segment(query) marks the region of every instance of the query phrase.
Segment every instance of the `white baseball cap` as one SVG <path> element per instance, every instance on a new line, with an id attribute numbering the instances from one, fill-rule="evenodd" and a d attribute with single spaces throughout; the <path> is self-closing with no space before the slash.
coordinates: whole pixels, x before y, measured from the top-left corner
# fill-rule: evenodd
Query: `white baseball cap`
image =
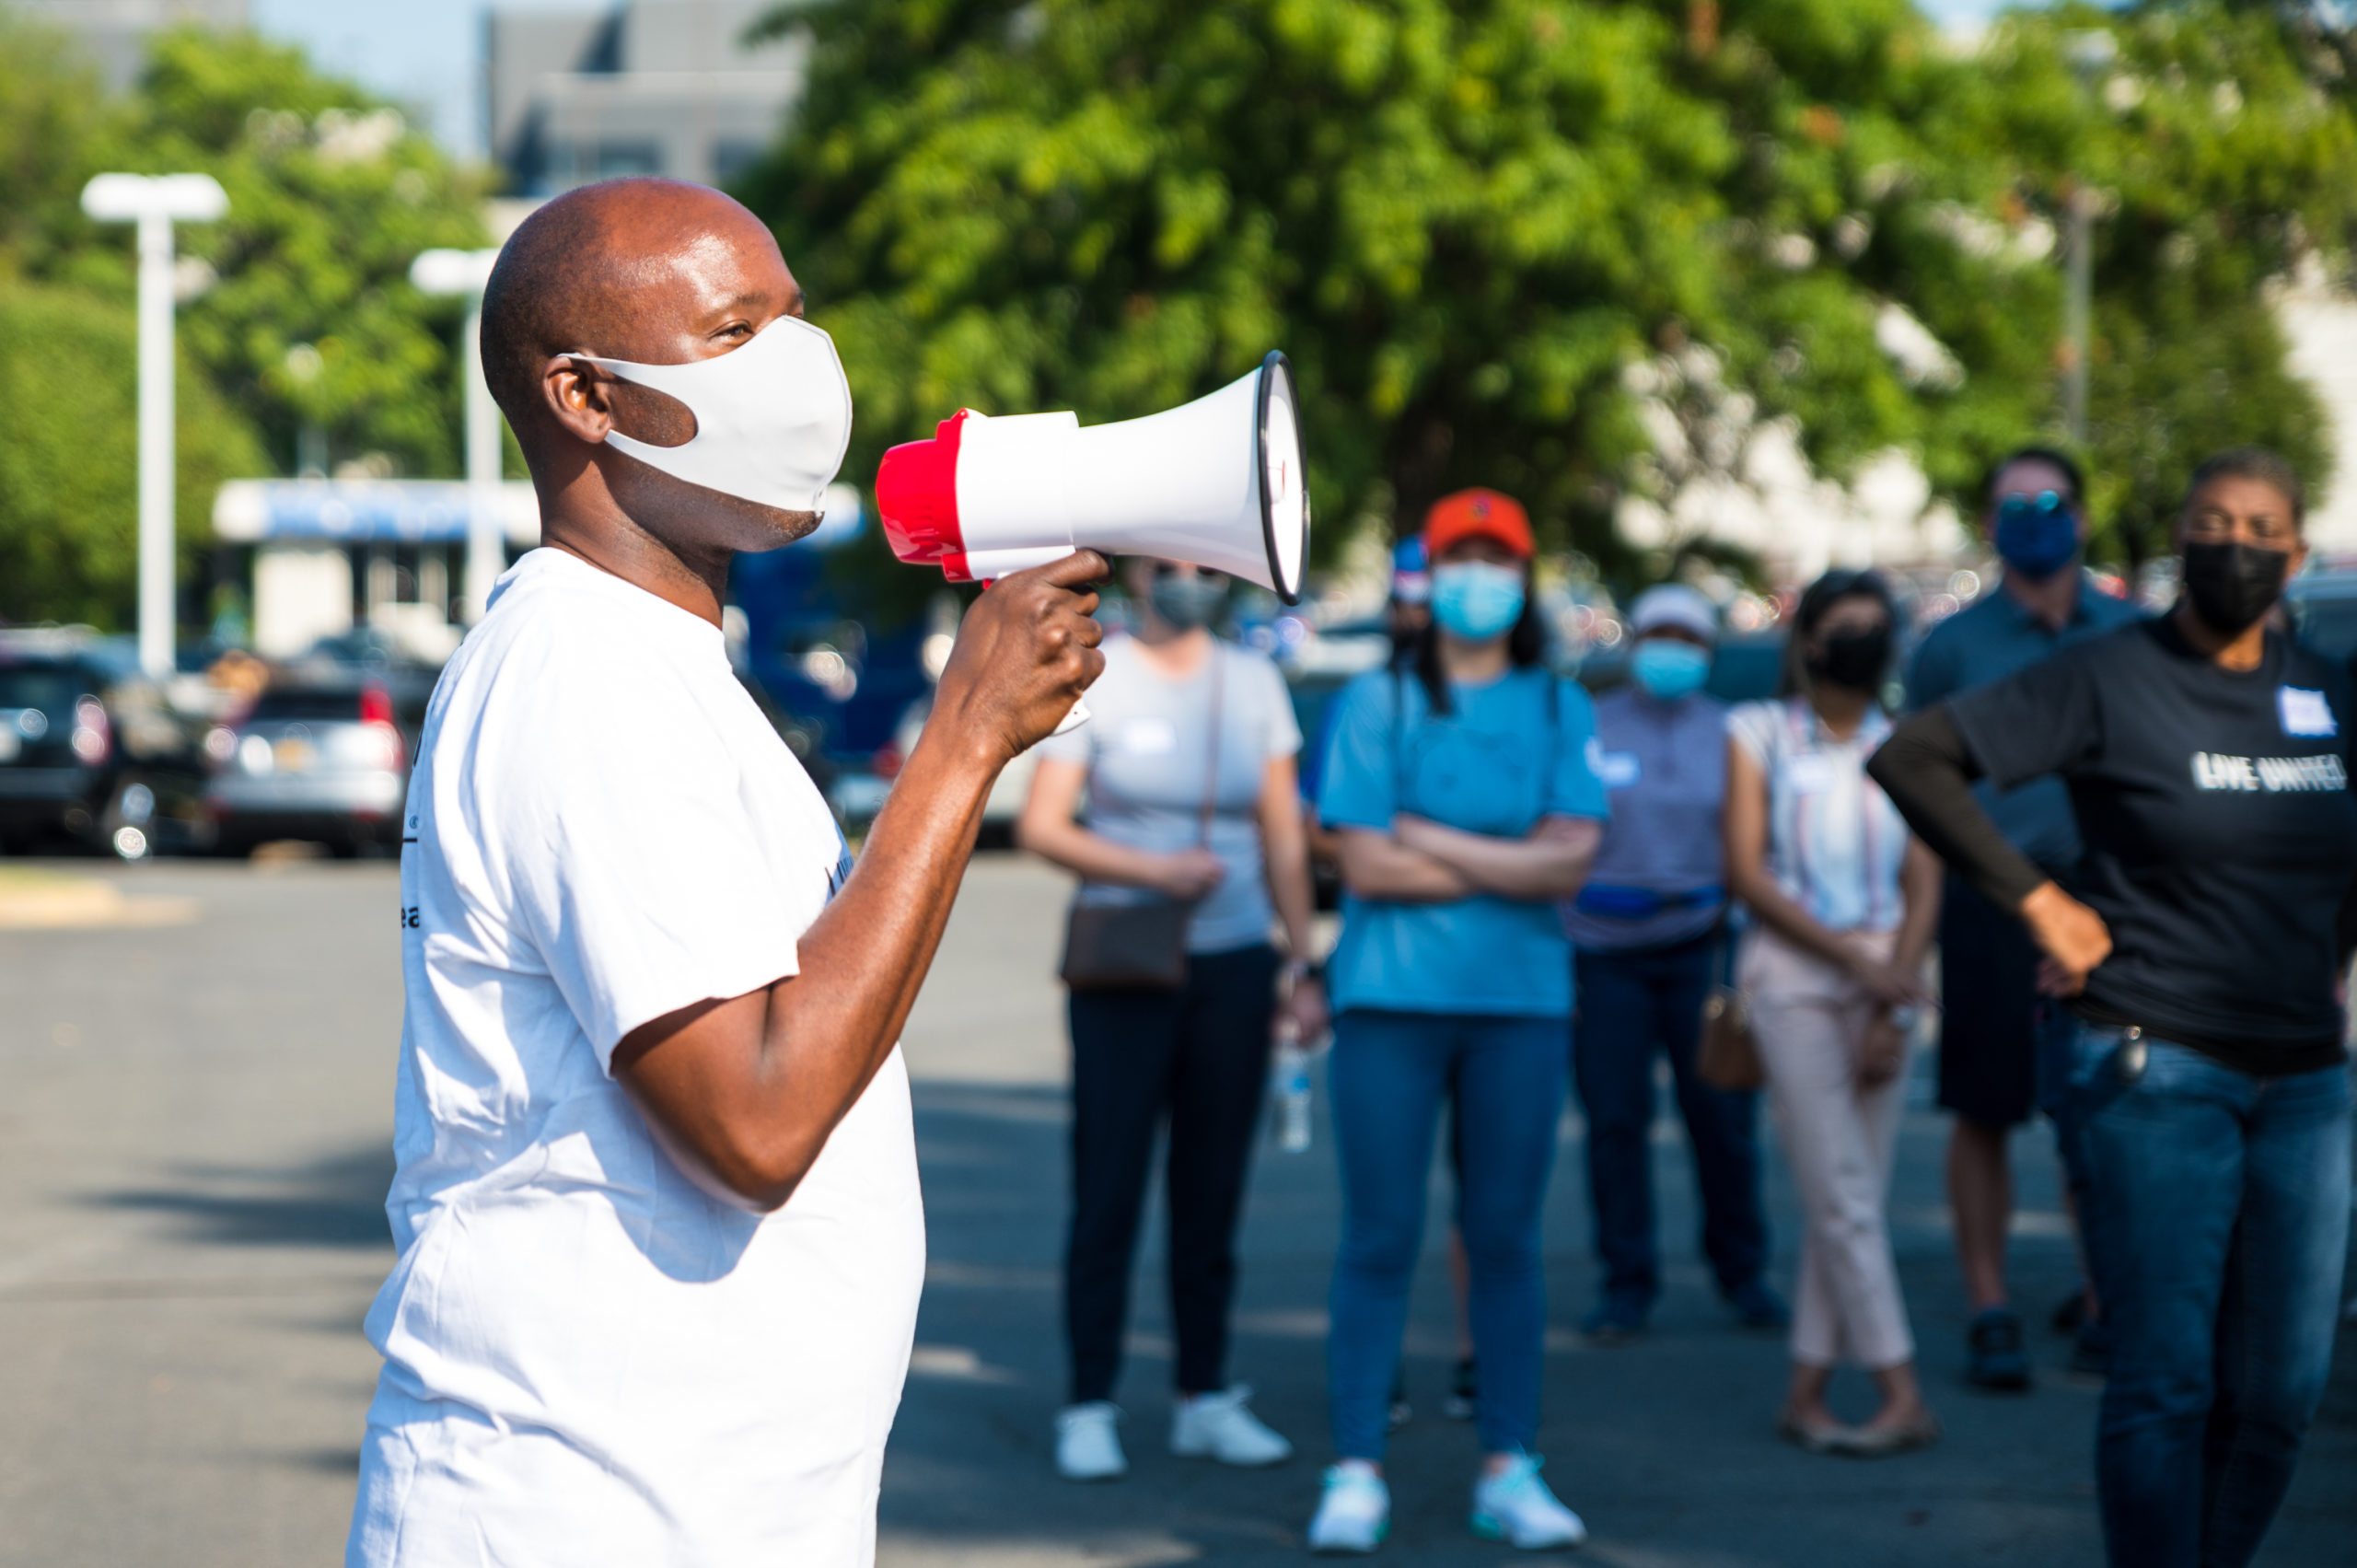
<path id="1" fill-rule="evenodd" d="M 1640 636 L 1656 629 L 1670 627 L 1686 631 L 1708 643 L 1714 643 L 1718 634 L 1717 615 L 1710 601 L 1695 589 L 1675 583 L 1658 585 L 1643 592 L 1635 601 L 1628 621 L 1633 634 Z"/>

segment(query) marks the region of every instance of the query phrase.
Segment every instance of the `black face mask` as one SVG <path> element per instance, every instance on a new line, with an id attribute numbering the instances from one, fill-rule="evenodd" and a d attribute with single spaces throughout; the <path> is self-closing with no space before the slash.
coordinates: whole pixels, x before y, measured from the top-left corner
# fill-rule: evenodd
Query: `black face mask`
<path id="1" fill-rule="evenodd" d="M 1813 679 L 1853 691 L 1873 691 L 1878 685 L 1890 659 L 1891 632 L 1887 626 L 1878 626 L 1869 631 L 1837 633 L 1828 638 L 1822 651 L 1812 655 L 1806 663 Z"/>
<path id="2" fill-rule="evenodd" d="M 2197 616 L 2211 629 L 2223 635 L 2238 634 L 2266 615 L 2282 595 L 2290 563 L 2290 552 L 2243 543 L 2199 542 L 2185 545 L 2181 558 L 2181 583 Z"/>

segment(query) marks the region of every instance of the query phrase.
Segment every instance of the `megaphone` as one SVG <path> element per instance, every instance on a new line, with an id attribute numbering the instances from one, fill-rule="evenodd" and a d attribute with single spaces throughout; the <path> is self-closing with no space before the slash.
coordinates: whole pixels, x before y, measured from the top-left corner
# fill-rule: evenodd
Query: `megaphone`
<path id="1" fill-rule="evenodd" d="M 940 424 L 934 438 L 897 446 L 886 453 L 877 479 L 877 511 L 892 548 L 903 563 L 939 565 L 951 581 L 987 581 L 1088 548 L 1183 561 L 1257 583 L 1290 605 L 1299 601 L 1309 518 L 1299 419 L 1290 362 L 1272 350 L 1257 369 L 1219 391 L 1158 415 L 1083 428 L 1072 412 L 989 416 L 966 409 Z"/>

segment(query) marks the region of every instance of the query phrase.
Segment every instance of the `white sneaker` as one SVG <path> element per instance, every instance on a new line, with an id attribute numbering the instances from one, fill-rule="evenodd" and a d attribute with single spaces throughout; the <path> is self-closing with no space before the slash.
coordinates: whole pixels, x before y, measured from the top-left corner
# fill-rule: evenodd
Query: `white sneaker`
<path id="1" fill-rule="evenodd" d="M 1174 1411 L 1170 1440 L 1171 1452 L 1177 1456 L 1211 1458 L 1224 1464 L 1241 1467 L 1260 1467 L 1277 1464 L 1293 1456 L 1292 1445 L 1251 1413 L 1247 1407 L 1251 1391 L 1248 1386 L 1237 1385 L 1224 1391 L 1183 1398 Z"/>
<path id="2" fill-rule="evenodd" d="M 1063 1408 L 1056 1417 L 1056 1467 L 1059 1474 L 1066 1480 L 1084 1481 L 1116 1479 L 1127 1473 L 1128 1465 L 1115 1430 L 1122 1412 L 1110 1401 L 1094 1401 Z"/>
<path id="3" fill-rule="evenodd" d="M 1553 1495 L 1538 1475 L 1542 1461 L 1535 1456 L 1517 1455 L 1501 1471 L 1480 1479 L 1474 1490 L 1470 1526 L 1473 1534 L 1486 1539 L 1504 1540 L 1519 1549 L 1536 1550 L 1576 1547 L 1585 1541 L 1587 1532 L 1581 1518 Z"/>
<path id="4" fill-rule="evenodd" d="M 1345 1460 L 1324 1470 L 1324 1490 L 1318 1508 L 1308 1528 L 1307 1544 L 1313 1552 L 1371 1553 L 1387 1538 L 1390 1500 L 1386 1483 L 1371 1465 L 1360 1460 Z"/>

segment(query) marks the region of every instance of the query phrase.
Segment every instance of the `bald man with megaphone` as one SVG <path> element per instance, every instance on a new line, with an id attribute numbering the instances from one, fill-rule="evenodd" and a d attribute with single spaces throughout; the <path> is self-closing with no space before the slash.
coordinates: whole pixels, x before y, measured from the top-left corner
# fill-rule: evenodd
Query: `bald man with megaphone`
<path id="1" fill-rule="evenodd" d="M 719 624 L 730 559 L 809 532 L 847 445 L 852 410 L 842 367 L 766 226 L 734 201 L 703 188 L 643 179 L 578 189 L 537 210 L 503 250 L 483 301 L 484 371 L 531 468 L 543 540 L 511 569 L 436 687 L 407 800 L 401 886 L 405 999 L 390 1215 L 400 1257 L 366 1322 L 385 1365 L 369 1416 L 347 1562 L 354 1565 L 863 1564 L 872 1561 L 880 1458 L 904 1379 L 925 1254 L 906 1074 L 895 1043 L 940 940 L 991 785 L 1009 759 L 1056 727 L 1102 668 L 1093 588 L 1109 563 L 1086 549 L 1007 575 L 967 616 L 926 725 L 855 866 L 817 791 L 730 672 Z"/>

